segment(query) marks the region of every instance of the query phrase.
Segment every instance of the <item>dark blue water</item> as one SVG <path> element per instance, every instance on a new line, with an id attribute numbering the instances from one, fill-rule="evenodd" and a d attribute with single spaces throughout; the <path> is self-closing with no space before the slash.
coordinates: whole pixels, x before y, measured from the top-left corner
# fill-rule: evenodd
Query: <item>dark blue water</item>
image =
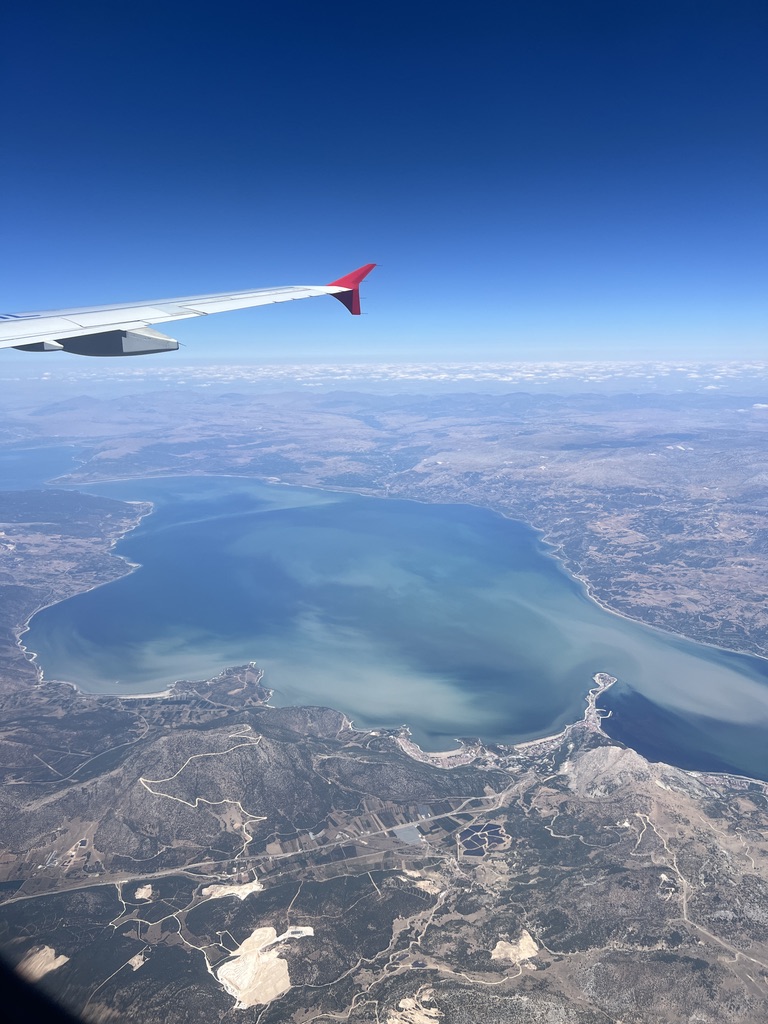
<path id="1" fill-rule="evenodd" d="M 38 654 L 47 677 L 72 680 L 87 690 L 126 693 L 157 691 L 179 678 L 203 679 L 230 665 L 255 660 L 283 703 L 322 704 L 342 709 L 363 727 L 410 725 L 418 741 L 433 749 L 451 745 L 456 736 L 476 735 L 506 743 L 548 734 L 582 715 L 585 695 L 597 670 L 618 676 L 617 721 L 627 718 L 620 704 L 639 694 L 646 702 L 643 730 L 654 730 L 667 760 L 698 758 L 695 767 L 727 767 L 756 775 L 766 775 L 765 739 L 768 726 L 768 662 L 700 645 L 604 612 L 562 568 L 527 526 L 470 506 L 437 506 L 259 484 L 233 478 L 188 478 L 99 485 L 99 494 L 154 501 L 155 513 L 117 547 L 120 554 L 143 567 L 124 579 L 62 603 L 35 616 L 24 642 Z M 702 732 L 701 720 L 719 725 Z"/>

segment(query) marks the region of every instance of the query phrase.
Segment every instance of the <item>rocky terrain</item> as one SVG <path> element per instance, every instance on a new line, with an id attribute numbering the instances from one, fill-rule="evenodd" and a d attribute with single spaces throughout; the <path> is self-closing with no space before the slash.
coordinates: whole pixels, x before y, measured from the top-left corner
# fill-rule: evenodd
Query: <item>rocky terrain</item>
<path id="1" fill-rule="evenodd" d="M 424 754 L 402 732 L 359 732 L 340 712 L 315 708 L 273 708 L 257 665 L 241 666 L 206 682 L 180 682 L 167 697 L 130 699 L 84 695 L 57 681 L 41 682 L 15 640 L 33 610 L 127 572 L 110 547 L 147 509 L 62 491 L 5 493 L 0 503 L 0 820 L 0 945 L 9 961 L 87 1020 L 334 1020 L 418 1024 L 494 1021 L 642 1024 L 661 1021 L 758 1022 L 768 1019 L 768 794 L 765 782 L 698 774 L 647 761 L 603 732 L 601 705 L 611 678 L 598 675 L 583 719 L 558 736 L 517 747 L 470 745 L 444 755 Z M 185 404 L 150 396 L 91 418 L 76 404 L 14 413 L 13 437 L 27 445 L 43 432 L 82 439 L 88 450 L 78 480 L 145 474 L 225 472 L 438 501 L 473 501 L 526 519 L 543 531 L 601 602 L 692 636 L 764 654 L 768 621 L 761 600 L 765 543 L 764 416 L 759 403 L 697 395 L 616 399 L 460 395 L 435 399 L 349 395 L 276 396 L 228 394 Z"/>
<path id="2" fill-rule="evenodd" d="M 6 956 L 87 1020 L 140 1017 L 145 1021 L 222 1020 L 241 1010 L 247 1019 L 302 1022 L 322 1018 L 402 1022 L 483 1020 L 556 1021 L 759 1021 L 768 995 L 768 786 L 744 780 L 697 776 L 645 759 L 608 739 L 601 730 L 600 696 L 612 678 L 598 675 L 583 720 L 553 738 L 514 748 L 473 747 L 452 755 L 409 755 L 407 735 L 357 732 L 338 711 L 269 707 L 257 668 L 245 665 L 209 682 L 180 684 L 169 698 L 128 700 L 75 695 L 64 687 L 46 683 L 4 698 L 2 733 L 4 850 L 1 864 L 0 940 Z"/>

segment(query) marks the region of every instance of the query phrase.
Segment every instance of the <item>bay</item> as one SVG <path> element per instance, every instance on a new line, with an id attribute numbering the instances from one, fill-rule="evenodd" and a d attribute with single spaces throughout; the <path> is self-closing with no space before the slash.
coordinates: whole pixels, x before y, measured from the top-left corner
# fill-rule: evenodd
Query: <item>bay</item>
<path id="1" fill-rule="evenodd" d="M 55 478 L 75 469 L 82 453 L 81 449 L 73 445 L 52 445 L 32 447 L 4 447 L 0 452 L 0 490 L 17 490 L 36 489 L 56 485 Z"/>
<path id="2" fill-rule="evenodd" d="M 532 529 L 487 510 L 463 505 L 435 505 L 252 482 L 244 479 L 191 477 L 126 481 L 89 488 L 101 495 L 154 502 L 154 513 L 118 545 L 117 553 L 142 567 L 125 578 L 44 610 L 34 617 L 23 643 L 37 654 L 47 678 L 69 679 L 88 691 L 128 694 L 161 691 L 178 678 L 206 679 L 226 666 L 253 660 L 263 667 L 278 703 L 319 704 L 339 708 L 363 728 L 407 726 L 426 749 L 453 747 L 455 737 L 479 736 L 488 741 L 510 743 L 554 733 L 583 714 L 584 698 L 597 670 L 616 676 L 616 724 L 640 708 L 645 734 L 657 740 L 654 754 L 689 767 L 728 769 L 762 777 L 768 774 L 764 749 L 768 718 L 768 662 L 689 641 L 604 611 L 564 569 Z"/>

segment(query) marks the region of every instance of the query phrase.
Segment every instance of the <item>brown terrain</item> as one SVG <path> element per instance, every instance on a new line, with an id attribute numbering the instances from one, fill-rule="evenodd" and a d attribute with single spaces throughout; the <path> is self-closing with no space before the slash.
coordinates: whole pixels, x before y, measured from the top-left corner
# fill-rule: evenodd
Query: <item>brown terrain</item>
<path id="1" fill-rule="evenodd" d="M 57 490 L 4 494 L 0 518 L 3 850 L 0 859 L 0 939 L 6 957 L 88 1020 L 213 1021 L 225 1019 L 460 1024 L 471 1021 L 581 1024 L 768 1020 L 768 788 L 764 782 L 655 765 L 604 734 L 599 702 L 612 679 L 598 674 L 583 719 L 558 736 L 515 747 L 469 746 L 445 755 L 422 754 L 403 732 L 358 732 L 339 711 L 272 707 L 257 666 L 230 669 L 213 681 L 180 683 L 166 698 L 132 700 L 80 694 L 67 685 L 40 681 L 14 640 L 33 610 L 128 571 L 109 549 L 148 509 Z M 764 607 L 766 467 L 762 449 L 767 423 L 763 409 L 713 396 L 532 399 L 528 396 L 216 395 L 193 403 L 153 394 L 110 409 L 70 407 L 15 411 L 16 439 L 30 444 L 43 434 L 86 442 L 89 455 L 77 478 L 222 472 L 437 501 L 472 501 L 524 519 L 540 529 L 604 605 L 697 638 L 765 654 L 768 616 Z"/>

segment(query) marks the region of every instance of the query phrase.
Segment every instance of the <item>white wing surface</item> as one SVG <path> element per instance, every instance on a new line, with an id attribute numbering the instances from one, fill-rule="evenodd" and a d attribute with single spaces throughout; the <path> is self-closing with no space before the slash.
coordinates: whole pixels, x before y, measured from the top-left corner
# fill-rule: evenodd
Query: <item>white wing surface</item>
<path id="1" fill-rule="evenodd" d="M 355 315 L 360 313 L 359 285 L 376 264 L 369 264 L 327 285 L 319 286 L 287 286 L 246 291 L 191 296 L 153 301 L 131 302 L 113 306 L 95 306 L 70 309 L 0 315 L 0 348 L 18 348 L 29 351 L 63 350 L 85 355 L 136 355 L 178 348 L 178 342 L 153 329 L 153 325 L 234 310 L 324 295 L 334 295 Z"/>

